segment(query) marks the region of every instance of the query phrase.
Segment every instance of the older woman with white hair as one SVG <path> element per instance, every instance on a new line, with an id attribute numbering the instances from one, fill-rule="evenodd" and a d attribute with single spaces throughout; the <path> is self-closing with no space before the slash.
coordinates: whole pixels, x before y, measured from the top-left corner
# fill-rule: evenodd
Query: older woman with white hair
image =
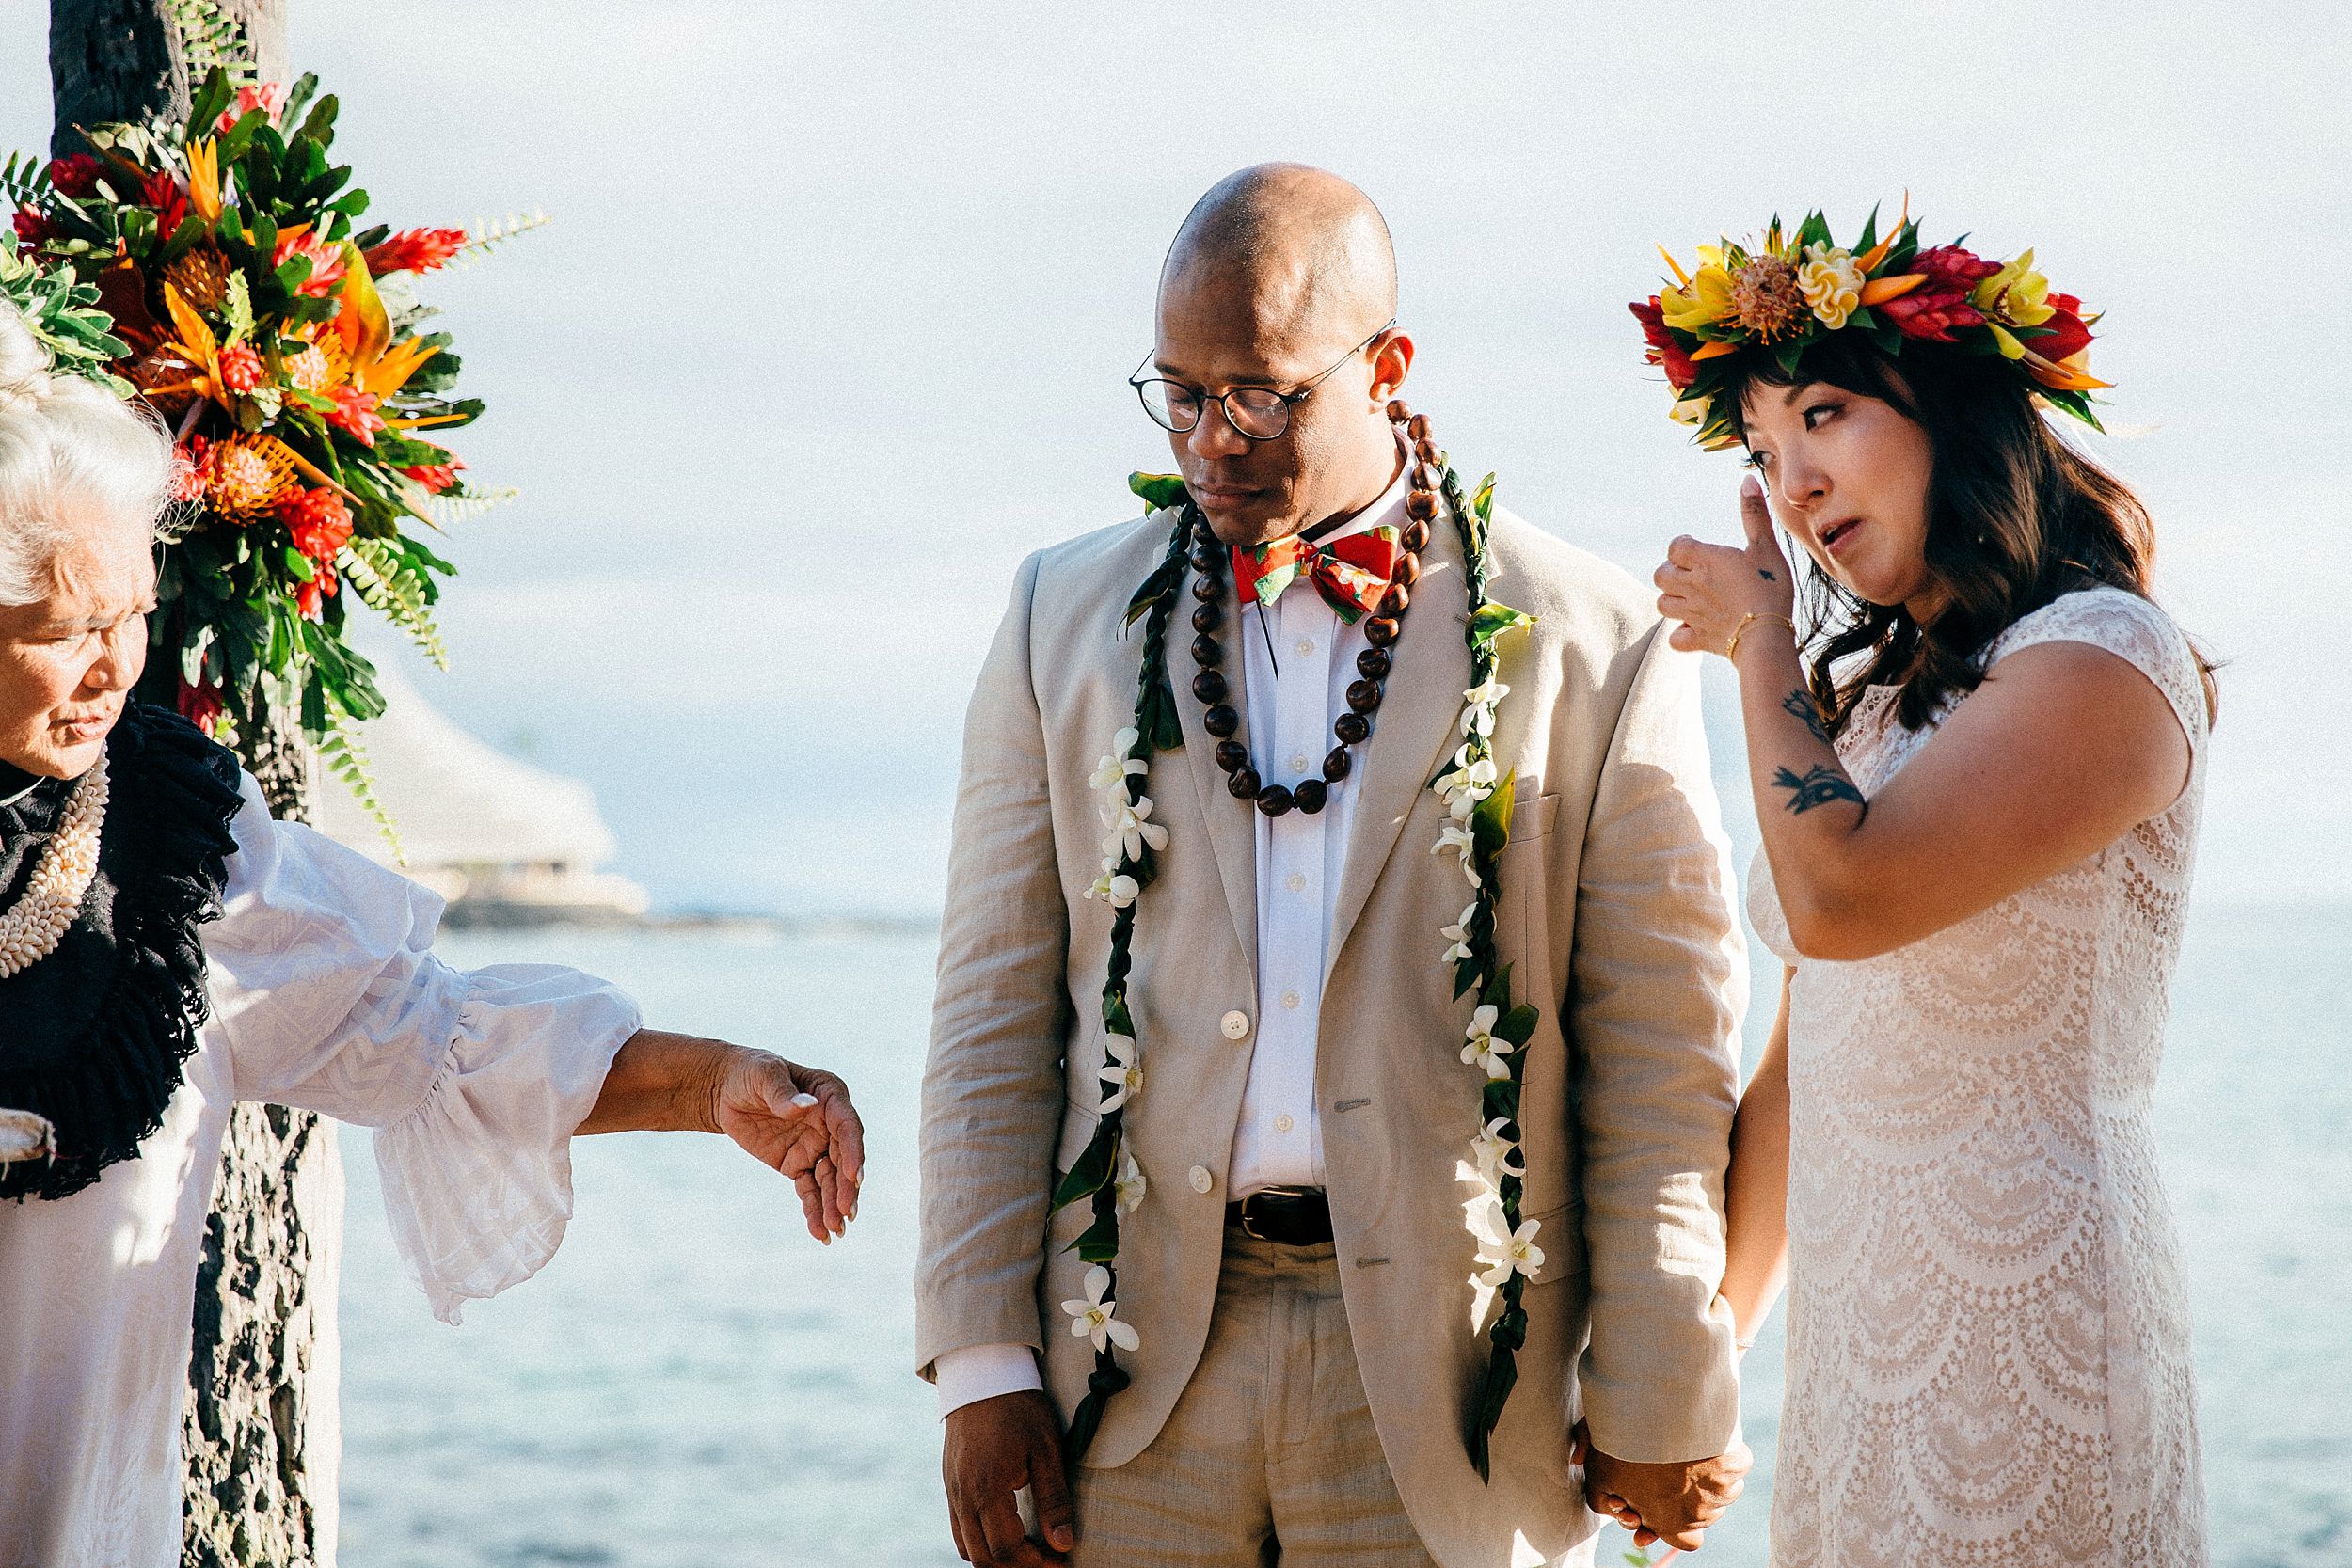
<path id="1" fill-rule="evenodd" d="M 567 1144 L 575 1134 L 645 1128 L 722 1132 L 796 1183 L 811 1236 L 830 1241 L 854 1213 L 862 1170 L 861 1128 L 841 1081 L 758 1050 L 641 1029 L 637 1006 L 606 983 L 566 969 L 523 965 L 458 973 L 430 953 L 440 905 L 432 894 L 298 825 L 275 822 L 231 755 L 176 715 L 127 700 L 143 666 L 155 579 L 153 539 L 176 462 L 163 430 L 96 383 L 53 375 L 17 314 L 0 305 L 0 1565 L 169 1568 L 181 1552 L 179 1427 L 203 1222 L 229 1110 L 237 1099 L 287 1103 L 373 1128 L 393 1237 L 439 1316 L 528 1277 L 554 1252 L 572 1207 Z"/>

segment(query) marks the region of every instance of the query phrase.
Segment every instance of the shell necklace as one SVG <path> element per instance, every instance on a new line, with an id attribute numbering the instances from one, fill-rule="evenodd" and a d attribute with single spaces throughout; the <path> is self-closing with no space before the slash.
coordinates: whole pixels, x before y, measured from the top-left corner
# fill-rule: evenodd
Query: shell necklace
<path id="1" fill-rule="evenodd" d="M 98 869 L 101 836 L 109 795 L 106 759 L 103 756 L 75 790 L 20 900 L 0 916 L 0 978 L 11 977 L 50 955 L 74 919 Z"/>

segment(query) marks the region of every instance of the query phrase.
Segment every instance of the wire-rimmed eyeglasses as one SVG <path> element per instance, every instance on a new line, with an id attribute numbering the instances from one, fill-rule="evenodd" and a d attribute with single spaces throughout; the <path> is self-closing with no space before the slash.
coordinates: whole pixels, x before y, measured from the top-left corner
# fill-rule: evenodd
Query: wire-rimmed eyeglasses
<path id="1" fill-rule="evenodd" d="M 1210 402 L 1221 404 L 1226 421 L 1238 434 L 1251 441 L 1276 440 L 1287 431 L 1293 406 L 1306 400 L 1316 387 L 1395 325 L 1393 318 L 1323 372 L 1288 390 L 1259 387 L 1235 388 L 1212 397 L 1201 389 L 1159 376 L 1147 376 L 1140 371 L 1129 380 L 1152 420 L 1173 434 L 1187 434 L 1197 428 Z"/>

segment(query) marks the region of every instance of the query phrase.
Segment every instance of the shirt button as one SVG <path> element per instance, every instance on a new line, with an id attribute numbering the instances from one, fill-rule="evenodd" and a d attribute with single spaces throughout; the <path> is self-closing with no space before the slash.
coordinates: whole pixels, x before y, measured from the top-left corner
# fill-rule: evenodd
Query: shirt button
<path id="1" fill-rule="evenodd" d="M 1302 657 L 1311 656 L 1315 651 L 1315 643 L 1310 639 L 1300 639 L 1295 645 L 1296 652 Z"/>
<path id="2" fill-rule="evenodd" d="M 1295 1009 L 1300 1004 L 1301 996 L 1295 990 L 1287 990 L 1280 996 L 1280 1005 L 1286 1009 Z"/>
<path id="3" fill-rule="evenodd" d="M 1306 885 L 1306 879 L 1302 874 L 1293 873 L 1286 879 L 1285 885 L 1288 890 L 1294 894 L 1303 892 Z"/>
<path id="4" fill-rule="evenodd" d="M 1308 759 L 1303 753 L 1295 753 L 1289 764 L 1291 770 L 1295 774 L 1302 774 L 1307 770 Z"/>
<path id="5" fill-rule="evenodd" d="M 1279 1132 L 1286 1133 L 1290 1132 L 1294 1125 L 1293 1117 L 1287 1114 L 1277 1116 L 1274 1125 Z"/>
<path id="6" fill-rule="evenodd" d="M 1211 1191 L 1214 1184 L 1214 1176 L 1205 1166 L 1196 1165 L 1191 1167 L 1188 1180 L 1195 1193 L 1205 1195 Z"/>
<path id="7" fill-rule="evenodd" d="M 1224 1015 L 1220 1022 L 1221 1033 L 1230 1040 L 1239 1041 L 1247 1037 L 1250 1029 L 1250 1022 L 1247 1014 L 1237 1009 Z"/>

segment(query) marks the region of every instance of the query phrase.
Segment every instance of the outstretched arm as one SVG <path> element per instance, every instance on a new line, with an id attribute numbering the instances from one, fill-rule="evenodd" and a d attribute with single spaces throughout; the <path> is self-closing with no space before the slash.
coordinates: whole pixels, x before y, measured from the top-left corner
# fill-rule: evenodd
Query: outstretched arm
<path id="1" fill-rule="evenodd" d="M 593 1108 L 575 1132 L 579 1135 L 628 1131 L 689 1131 L 723 1133 L 796 1184 L 811 1236 L 828 1244 L 854 1217 L 863 1170 L 862 1124 L 842 1081 L 831 1073 L 800 1066 L 763 1051 L 664 1031 L 639 1030 L 616 1053 Z"/>

